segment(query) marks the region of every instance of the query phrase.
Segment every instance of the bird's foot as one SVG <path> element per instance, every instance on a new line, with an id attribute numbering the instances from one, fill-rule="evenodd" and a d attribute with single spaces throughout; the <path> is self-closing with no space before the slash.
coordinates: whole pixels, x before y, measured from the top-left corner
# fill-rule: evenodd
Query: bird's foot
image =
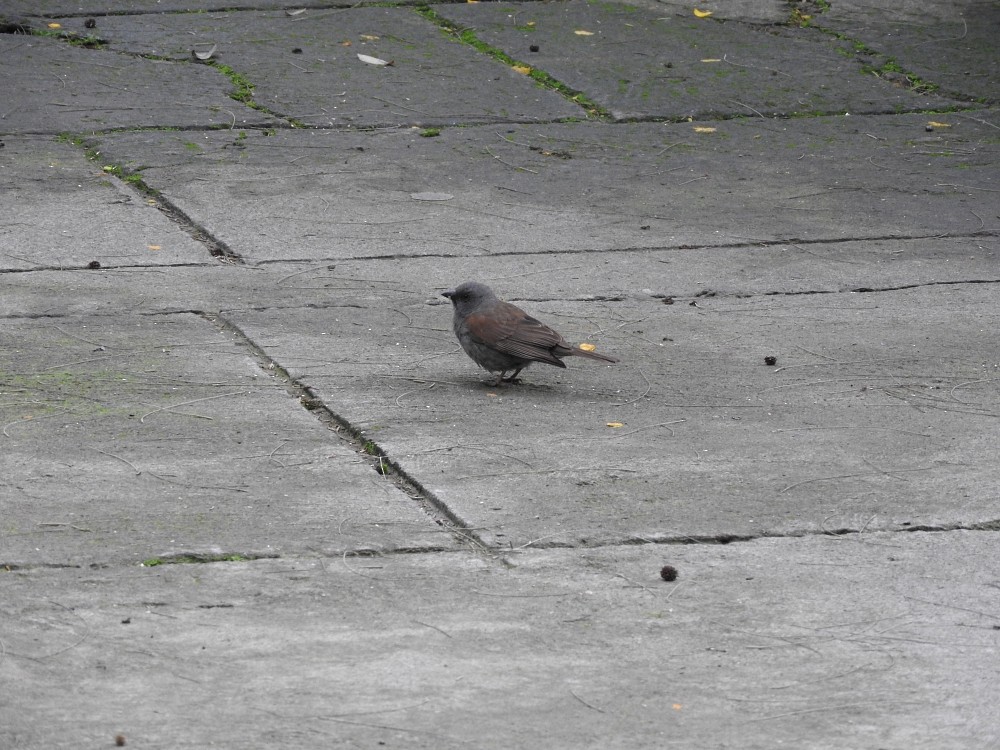
<path id="1" fill-rule="evenodd" d="M 518 368 L 512 372 L 508 377 L 504 377 L 504 372 L 499 373 L 498 375 L 497 386 L 502 382 L 511 383 L 519 383 L 520 381 L 517 377 L 523 368 Z"/>

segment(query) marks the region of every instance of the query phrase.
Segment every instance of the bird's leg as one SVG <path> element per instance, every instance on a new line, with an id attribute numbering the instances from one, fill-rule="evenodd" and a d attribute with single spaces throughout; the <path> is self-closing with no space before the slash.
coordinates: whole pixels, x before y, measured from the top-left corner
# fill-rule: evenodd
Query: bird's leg
<path id="1" fill-rule="evenodd" d="M 517 368 L 509 377 L 503 378 L 503 373 L 500 374 L 501 379 L 505 382 L 517 382 L 517 377 L 523 368 Z"/>

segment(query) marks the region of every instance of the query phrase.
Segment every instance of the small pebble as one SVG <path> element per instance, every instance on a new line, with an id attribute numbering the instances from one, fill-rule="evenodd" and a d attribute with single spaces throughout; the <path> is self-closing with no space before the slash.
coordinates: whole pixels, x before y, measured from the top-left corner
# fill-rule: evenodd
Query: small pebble
<path id="1" fill-rule="evenodd" d="M 767 366 L 775 366 L 777 361 L 776 356 L 770 355 L 764 357 L 764 361 Z"/>
<path id="2" fill-rule="evenodd" d="M 677 579 L 678 575 L 677 569 L 674 566 L 666 565 L 661 568 L 660 573 L 661 578 L 665 581 L 671 582 Z"/>

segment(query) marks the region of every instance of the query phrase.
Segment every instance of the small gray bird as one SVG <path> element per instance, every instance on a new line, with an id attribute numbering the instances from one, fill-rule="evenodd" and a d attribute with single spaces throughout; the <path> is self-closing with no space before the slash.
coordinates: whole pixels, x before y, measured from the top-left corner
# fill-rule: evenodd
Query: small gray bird
<path id="1" fill-rule="evenodd" d="M 617 359 L 599 353 L 572 346 L 557 332 L 514 305 L 500 300 L 490 288 L 483 284 L 470 281 L 441 293 L 452 301 L 454 308 L 453 328 L 463 349 L 479 366 L 492 373 L 497 373 L 497 384 L 514 381 L 521 371 L 533 362 L 541 362 L 555 366 L 565 368 L 562 357 L 577 356 L 615 364 Z"/>

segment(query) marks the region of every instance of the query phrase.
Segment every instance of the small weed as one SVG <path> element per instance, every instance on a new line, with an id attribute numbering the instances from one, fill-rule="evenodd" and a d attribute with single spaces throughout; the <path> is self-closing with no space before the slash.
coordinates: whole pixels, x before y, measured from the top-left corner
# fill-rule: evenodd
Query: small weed
<path id="1" fill-rule="evenodd" d="M 30 31 L 32 36 L 43 37 L 55 39 L 66 42 L 70 45 L 92 49 L 104 49 L 106 46 L 106 42 L 98 37 L 90 34 L 82 36 L 74 32 L 48 29 L 38 29 Z"/>
<path id="2" fill-rule="evenodd" d="M 436 137 L 441 134 L 441 128 L 426 128 L 419 132 L 420 136 L 425 138 Z"/>
<path id="3" fill-rule="evenodd" d="M 803 13 L 801 9 L 795 6 L 792 10 L 788 21 L 788 25 L 803 28 L 809 27 L 812 16 L 808 14 Z"/>

